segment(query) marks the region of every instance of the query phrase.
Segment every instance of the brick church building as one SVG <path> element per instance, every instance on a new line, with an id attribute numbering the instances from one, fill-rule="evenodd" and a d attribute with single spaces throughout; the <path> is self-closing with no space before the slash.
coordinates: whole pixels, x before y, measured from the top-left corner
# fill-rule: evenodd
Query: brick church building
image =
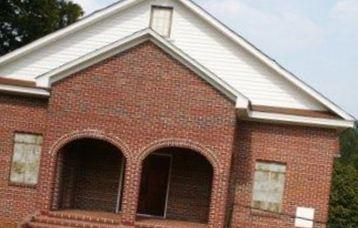
<path id="1" fill-rule="evenodd" d="M 0 227 L 15 225 L 36 228 L 59 227 L 237 227 L 326 227 L 333 160 L 339 153 L 339 134 L 354 125 L 354 118 L 271 59 L 198 6 L 189 0 L 123 0 L 88 16 L 68 27 L 40 39 L 0 58 Z"/>

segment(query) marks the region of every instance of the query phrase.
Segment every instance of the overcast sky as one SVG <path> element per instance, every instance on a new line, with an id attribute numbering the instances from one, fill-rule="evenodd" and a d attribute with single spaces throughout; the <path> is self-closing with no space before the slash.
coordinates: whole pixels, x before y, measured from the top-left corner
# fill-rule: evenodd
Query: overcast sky
<path id="1" fill-rule="evenodd" d="M 358 0 L 194 0 L 208 11 L 277 61 L 282 65 L 356 117 L 358 117 Z M 84 8 L 87 14 L 115 2 L 115 0 L 74 0 Z"/>

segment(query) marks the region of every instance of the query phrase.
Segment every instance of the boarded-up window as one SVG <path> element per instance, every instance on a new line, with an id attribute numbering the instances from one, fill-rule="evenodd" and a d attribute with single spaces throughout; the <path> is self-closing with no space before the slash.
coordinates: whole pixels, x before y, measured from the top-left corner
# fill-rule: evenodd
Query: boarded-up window
<path id="1" fill-rule="evenodd" d="M 14 141 L 14 149 L 12 161 L 10 180 L 11 182 L 20 184 L 33 185 L 37 184 L 38 181 L 39 165 L 41 154 L 41 146 L 43 139 L 41 135 L 30 134 L 16 133 Z"/>
<path id="2" fill-rule="evenodd" d="M 173 9 L 168 7 L 164 7 L 154 6 L 152 7 L 151 20 L 150 27 L 155 31 L 161 35 L 165 37 L 169 37 L 170 36 L 172 21 L 172 17 Z"/>
<path id="3" fill-rule="evenodd" d="M 282 208 L 282 203 L 284 188 L 285 178 L 286 166 L 282 164 L 262 162 L 257 162 L 256 167 L 254 180 L 253 195 L 253 200 L 252 204 L 253 208 L 275 212 L 281 212 Z"/>

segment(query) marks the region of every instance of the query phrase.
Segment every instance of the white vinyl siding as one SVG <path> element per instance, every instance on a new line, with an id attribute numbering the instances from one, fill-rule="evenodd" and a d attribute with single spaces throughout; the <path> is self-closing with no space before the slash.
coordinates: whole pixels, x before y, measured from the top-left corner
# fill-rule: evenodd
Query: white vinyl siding
<path id="1" fill-rule="evenodd" d="M 286 166 L 284 165 L 275 163 L 257 162 L 255 171 L 253 192 L 252 207 L 256 209 L 259 209 L 278 213 L 282 211 L 282 203 L 284 190 Z"/>
<path id="2" fill-rule="evenodd" d="M 172 21 L 173 8 L 164 7 L 154 6 L 152 8 L 150 26 L 152 29 L 161 35 L 165 37 L 169 37 L 170 36 Z"/>
<path id="3" fill-rule="evenodd" d="M 285 108 L 316 110 L 326 110 L 326 108 L 294 86 L 286 80 L 222 34 L 200 18 L 179 2 L 170 0 L 145 1 L 125 10 L 102 21 L 89 26 L 66 37 L 33 52 L 17 60 L 0 67 L 0 76 L 11 77 L 21 79 L 32 79 L 49 71 L 102 47 L 150 26 L 150 21 L 152 6 L 157 5 L 168 7 L 172 7 L 175 11 L 172 16 L 172 23 L 170 35 L 170 41 L 177 47 L 250 99 L 253 105 L 271 106 Z"/>
<path id="4" fill-rule="evenodd" d="M 10 180 L 12 183 L 30 185 L 34 185 L 38 183 L 39 166 L 41 155 L 42 136 L 38 135 L 30 134 L 16 133 L 14 140 L 14 148 L 11 169 Z"/>
<path id="5" fill-rule="evenodd" d="M 101 21 L 87 27 L 53 43 L 45 46 L 22 58 L 0 67 L 0 76 L 10 77 L 27 80 L 32 79 L 47 72 L 72 61 L 91 52 L 123 38 L 138 31 L 145 29 L 149 25 L 150 15 L 150 5 L 147 3 L 141 3 L 116 15 L 111 16 Z"/>

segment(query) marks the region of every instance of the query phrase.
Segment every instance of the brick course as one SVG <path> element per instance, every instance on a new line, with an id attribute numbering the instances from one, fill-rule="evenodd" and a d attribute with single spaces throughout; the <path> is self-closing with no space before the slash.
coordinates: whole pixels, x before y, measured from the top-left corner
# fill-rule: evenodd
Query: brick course
<path id="1" fill-rule="evenodd" d="M 288 168 L 283 207 L 286 214 L 293 214 L 296 206 L 311 206 L 316 208 L 316 220 L 325 222 L 327 218 L 327 209 L 333 158 L 338 149 L 338 134 L 332 130 L 253 123 L 237 122 L 234 104 L 223 95 L 188 69 L 150 42 L 147 42 L 99 63 L 62 80 L 53 85 L 49 101 L 39 99 L 0 95 L 0 119 L 3 124 L 0 127 L 0 161 L 2 169 L 0 183 L 0 220 L 18 222 L 36 211 L 55 209 L 60 186 L 55 182 L 58 178 L 59 152 L 65 144 L 80 138 L 94 138 L 109 142 L 122 152 L 126 160 L 122 208 L 122 222 L 127 225 L 134 225 L 140 184 L 141 164 L 148 154 L 165 147 L 179 147 L 193 150 L 205 156 L 213 168 L 213 182 L 210 200 L 209 224 L 213 227 L 222 227 L 230 222 L 233 227 L 283 227 L 292 226 L 293 220 L 274 215 L 259 214 L 245 207 L 250 206 L 254 160 L 278 161 L 286 163 Z M 13 145 L 12 140 L 15 131 L 42 133 L 44 138 L 39 184 L 34 189 L 9 185 L 8 181 Z M 233 211 L 232 217 L 228 212 Z"/>

